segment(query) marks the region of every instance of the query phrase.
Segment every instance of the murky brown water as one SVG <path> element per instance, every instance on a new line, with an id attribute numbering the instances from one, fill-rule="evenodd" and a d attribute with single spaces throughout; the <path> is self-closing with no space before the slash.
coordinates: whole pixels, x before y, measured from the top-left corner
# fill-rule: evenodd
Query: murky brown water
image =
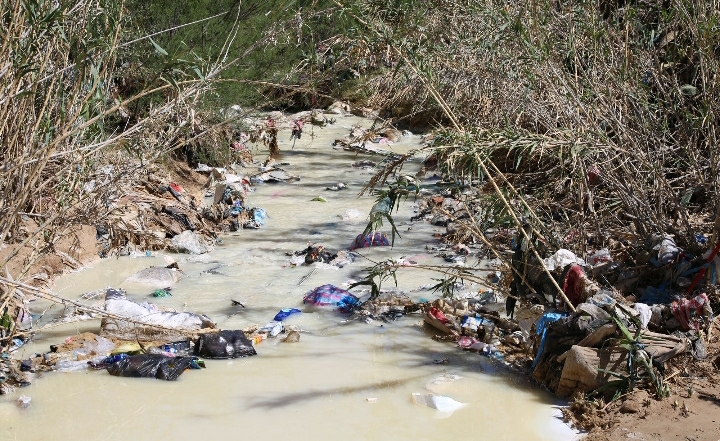
<path id="1" fill-rule="evenodd" d="M 415 315 L 388 324 L 345 322 L 344 316 L 328 311 L 302 313 L 288 321 L 308 330 L 295 345 L 266 340 L 257 345 L 257 357 L 227 361 L 207 360 L 207 370 L 185 372 L 177 382 L 112 377 L 104 371 L 45 373 L 15 395 L 0 397 L 0 440 L 161 440 L 259 439 L 282 438 L 324 440 L 463 440 L 467 439 L 530 440 L 567 440 L 574 434 L 557 420 L 552 397 L 526 380 L 505 372 L 485 357 L 460 351 L 450 344 L 432 341 Z M 292 163 L 285 169 L 303 178 L 294 184 L 259 184 L 249 203 L 266 209 L 270 217 L 264 228 L 225 236 L 212 254 L 200 256 L 174 255 L 187 276 L 175 285 L 172 298 L 151 299 L 151 289 L 127 286 L 130 298 L 209 315 L 225 330 L 269 322 L 281 307 L 300 307 L 305 291 L 325 283 L 340 285 L 350 278 L 359 279 L 368 261 L 360 261 L 339 270 L 319 269 L 299 285 L 312 268 L 290 268 L 285 253 L 304 248 L 308 242 L 322 243 L 332 249 L 347 247 L 364 226 L 362 218 L 357 224 L 342 221 L 339 216 L 352 207 L 367 215 L 374 199 L 356 196 L 371 173 L 350 167 L 354 161 L 368 157 L 332 150 L 329 142 L 345 135 L 351 124 L 370 122 L 353 117 L 339 118 L 334 127 L 314 130 L 314 139 L 307 133 L 281 160 Z M 151 257 L 109 259 L 58 280 L 56 290 L 74 299 L 84 292 L 118 284 L 135 271 L 165 262 L 161 254 Z M 425 250 L 436 244 L 431 235 L 435 228 L 425 223 L 416 224 L 408 231 L 413 202 L 407 201 L 396 216 L 402 236 L 393 248 L 361 250 L 369 259 L 378 260 L 411 255 L 420 262 L 442 262 Z M 26 357 L 77 332 L 99 330 L 98 320 L 55 328 L 19 350 Z M 411 394 L 432 391 L 469 405 L 442 419 L 436 410 L 412 403 Z M 431 292 L 416 290 L 435 276 L 411 269 L 399 274 L 399 288 L 416 298 L 435 298 Z M 407 137 L 392 147 L 400 153 L 417 145 L 419 137 Z M 12 403 L 21 393 L 32 398 L 31 406 L 23 411 Z M 341 181 L 350 187 L 344 192 L 324 191 L 325 187 Z M 443 374 L 461 376 L 454 381 L 430 384 Z M 281 131 L 280 148 L 289 151 L 289 134 Z M 244 302 L 246 310 L 231 306 L 230 298 Z M 327 203 L 309 201 L 316 196 L 326 197 Z"/>

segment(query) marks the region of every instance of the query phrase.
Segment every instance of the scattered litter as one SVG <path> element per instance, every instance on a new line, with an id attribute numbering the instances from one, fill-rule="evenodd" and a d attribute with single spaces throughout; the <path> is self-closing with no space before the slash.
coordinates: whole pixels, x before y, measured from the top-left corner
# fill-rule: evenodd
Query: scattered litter
<path id="1" fill-rule="evenodd" d="M 554 254 L 550 257 L 544 260 L 544 264 L 551 272 L 557 268 L 561 269 L 567 266 L 572 264 L 576 264 L 582 266 L 586 263 L 572 252 L 568 250 L 564 249 L 560 249 Z"/>
<path id="2" fill-rule="evenodd" d="M 159 289 L 155 290 L 152 294 L 152 296 L 156 298 L 160 297 L 164 297 L 173 296 L 170 292 L 171 288 L 162 288 L 164 289 Z"/>

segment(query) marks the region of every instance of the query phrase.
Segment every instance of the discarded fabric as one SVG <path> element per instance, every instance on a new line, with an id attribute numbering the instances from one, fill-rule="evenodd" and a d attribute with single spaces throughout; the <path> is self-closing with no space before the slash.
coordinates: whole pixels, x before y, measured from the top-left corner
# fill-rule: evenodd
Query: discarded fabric
<path id="1" fill-rule="evenodd" d="M 712 318 L 712 312 L 708 296 L 703 293 L 690 300 L 686 299 L 679 300 L 672 303 L 671 307 L 673 315 L 678 321 L 682 329 L 686 331 L 690 329 L 698 330 L 702 327 L 704 320 Z"/>
<path id="2" fill-rule="evenodd" d="M 577 306 L 584 301 L 583 294 L 586 276 L 583 269 L 580 265 L 572 263 L 563 282 L 563 291 L 573 306 Z"/>
<path id="3" fill-rule="evenodd" d="M 669 236 L 666 236 L 652 249 L 658 251 L 658 257 L 657 259 L 660 265 L 665 265 L 674 261 L 678 255 L 682 250 L 676 246 L 674 239 Z"/>
<path id="4" fill-rule="evenodd" d="M 458 346 L 464 349 L 467 349 L 480 351 L 484 351 L 488 345 L 487 344 L 476 339 L 471 337 L 466 336 L 462 336 L 458 341 Z"/>
<path id="5" fill-rule="evenodd" d="M 640 302 L 648 305 L 663 304 L 670 303 L 678 297 L 677 294 L 668 288 L 669 283 L 666 283 L 657 288 L 651 286 L 646 288 L 644 293 L 642 297 L 640 298 Z"/>
<path id="6" fill-rule="evenodd" d="M 428 312 L 431 316 L 439 321 L 443 324 L 445 324 L 449 323 L 449 321 L 442 311 L 441 311 L 436 307 L 432 307 Z"/>
<path id="7" fill-rule="evenodd" d="M 359 299 L 355 296 L 347 291 L 336 287 L 330 284 L 326 284 L 316 288 L 306 293 L 303 299 L 303 303 L 318 306 L 335 306 L 342 312 L 350 313 L 357 306 L 360 304 Z"/>
<path id="8" fill-rule="evenodd" d="M 390 242 L 385 234 L 380 232 L 376 232 L 373 234 L 369 234 L 365 235 L 361 234 L 356 237 L 350 247 L 351 251 L 360 248 L 380 246 L 390 246 Z"/>

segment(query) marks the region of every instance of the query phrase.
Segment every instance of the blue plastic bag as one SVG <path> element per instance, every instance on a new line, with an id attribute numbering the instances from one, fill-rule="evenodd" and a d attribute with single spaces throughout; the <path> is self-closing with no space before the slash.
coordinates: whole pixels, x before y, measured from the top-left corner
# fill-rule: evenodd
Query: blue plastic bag
<path id="1" fill-rule="evenodd" d="M 547 329 L 550 324 L 558 320 L 563 317 L 567 316 L 567 313 L 545 313 L 536 323 L 536 332 L 538 335 L 542 335 L 538 351 L 532 366 L 533 370 L 539 361 L 540 357 L 544 351 L 545 347 Z"/>
<path id="2" fill-rule="evenodd" d="M 279 311 L 273 319 L 273 321 L 280 322 L 284 320 L 291 315 L 302 312 L 298 309 L 292 308 L 284 308 Z"/>

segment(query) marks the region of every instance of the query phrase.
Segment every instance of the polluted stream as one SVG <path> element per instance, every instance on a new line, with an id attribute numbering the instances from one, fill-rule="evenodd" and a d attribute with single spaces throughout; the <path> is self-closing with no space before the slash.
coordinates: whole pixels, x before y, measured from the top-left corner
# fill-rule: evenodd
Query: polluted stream
<path id="1" fill-rule="evenodd" d="M 33 379 L 32 385 L 0 398 L 0 440 L 151 439 L 227 439 L 238 436 L 248 440 L 287 437 L 321 440 L 451 439 L 564 440 L 576 436 L 559 418 L 558 401 L 523 375 L 509 371 L 501 362 L 431 339 L 433 332 L 423 325 L 421 314 L 408 314 L 392 322 L 348 320 L 348 316 L 331 309 L 311 309 L 302 304 L 303 294 L 324 283 L 346 288 L 348 281 L 365 277 L 363 270 L 375 261 L 401 258 L 423 264 L 446 264 L 432 249 L 442 245 L 432 234 L 445 231 L 424 221 L 411 223 L 415 202 L 411 196 L 394 216 L 400 234 L 393 247 L 362 248 L 356 261 L 337 270 L 321 265 L 292 267 L 286 254 L 306 248 L 311 242 L 335 251 L 347 248 L 364 227 L 375 197 L 357 195 L 374 172 L 351 164 L 361 160 L 381 161 L 381 157 L 332 149 L 332 140 L 344 137 L 355 124 L 371 127 L 371 121 L 355 117 L 338 117 L 335 124 L 322 128 L 306 126 L 302 139 L 292 148 L 288 130 L 281 130 L 278 139 L 285 170 L 301 179 L 291 183 L 257 184 L 245 204 L 266 209 L 268 217 L 263 227 L 224 235 L 210 254 L 190 255 L 155 252 L 151 256 L 108 258 L 57 280 L 52 290 L 67 298 L 76 299 L 87 292 L 108 287 L 123 287 L 131 300 L 207 315 L 222 329 L 237 329 L 269 323 L 281 308 L 298 308 L 302 310 L 285 321 L 304 330 L 297 344 L 270 338 L 256 344 L 257 356 L 227 360 L 206 360 L 206 369 L 186 371 L 177 381 L 113 377 L 105 371 L 43 372 Z M 171 297 L 152 298 L 152 289 L 122 282 L 130 275 L 148 266 L 164 266 L 168 255 L 177 261 L 185 276 L 173 286 Z M 19 349 L 17 355 L 25 359 L 79 332 L 99 332 L 99 319 L 53 327 Z M 439 275 L 408 267 L 398 272 L 398 289 L 416 301 L 439 297 L 426 287 L 435 284 Z M 413 402 L 413 393 L 443 395 L 465 405 L 450 413 Z M 384 148 L 401 154 L 419 146 L 420 136 L 410 135 Z M 31 396 L 31 405 L 24 410 L 14 404 L 20 395 Z M 421 167 L 418 158 L 404 170 L 412 174 Z M 360 218 L 342 219 L 349 209 L 360 212 Z M 339 192 L 325 189 L 344 182 L 348 188 Z M 363 300 L 369 294 L 357 288 L 351 291 Z M 32 305 L 33 313 L 40 313 L 47 304 Z M 56 305 L 46 316 L 61 312 Z M 381 287 L 395 289 L 393 281 Z M 328 202 L 311 201 L 320 196 Z"/>

